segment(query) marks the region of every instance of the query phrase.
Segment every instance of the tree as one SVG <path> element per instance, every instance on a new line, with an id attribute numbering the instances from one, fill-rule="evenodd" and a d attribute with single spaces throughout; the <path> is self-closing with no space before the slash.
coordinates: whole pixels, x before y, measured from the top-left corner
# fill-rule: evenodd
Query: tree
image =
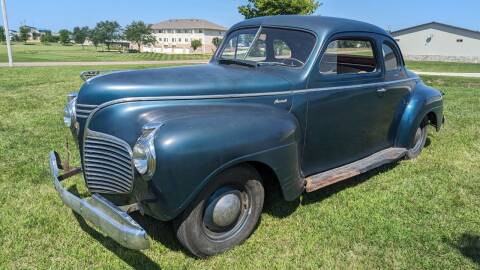
<path id="1" fill-rule="evenodd" d="M 65 29 L 63 29 L 59 31 L 59 40 L 62 45 L 66 45 L 70 43 L 71 40 L 70 37 L 71 32 Z"/>
<path id="2" fill-rule="evenodd" d="M 25 26 L 21 26 L 19 30 L 20 30 L 20 37 L 19 35 L 20 40 L 26 44 L 27 41 L 29 37 L 29 32 L 30 32 L 28 27 Z"/>
<path id="3" fill-rule="evenodd" d="M 46 44 L 50 42 L 52 42 L 52 35 L 50 31 L 45 32 L 42 36 L 41 34 L 40 41 L 41 43 Z"/>
<path id="4" fill-rule="evenodd" d="M 261 16 L 282 15 L 293 15 L 297 14 L 302 15 L 309 15 L 315 12 L 321 4 L 316 0 L 248 0 L 248 3 L 239 7 L 238 9 L 239 13 L 243 15 L 247 19 Z"/>
<path id="5" fill-rule="evenodd" d="M 196 50 L 196 49 L 202 46 L 202 44 L 201 40 L 197 40 L 195 39 L 191 41 L 191 47 L 192 47 L 195 52 Z"/>
<path id="6" fill-rule="evenodd" d="M 3 26 L 0 26 L 0 42 L 4 42 L 6 41 L 5 30 Z"/>
<path id="7" fill-rule="evenodd" d="M 212 40 L 212 44 L 216 47 L 214 48 L 218 48 L 220 45 L 223 39 L 218 37 L 214 37 Z"/>
<path id="8" fill-rule="evenodd" d="M 157 41 L 156 40 L 152 33 L 152 30 L 150 25 L 146 25 L 143 21 L 134 21 L 129 25 L 125 27 L 124 33 L 125 39 L 131 42 L 136 44 L 138 47 L 138 49 L 141 53 L 141 49 L 142 45 L 146 45 L 153 44 Z"/>
<path id="9" fill-rule="evenodd" d="M 38 32 L 34 31 L 32 33 L 32 38 L 33 40 L 37 40 L 40 35 Z"/>
<path id="10" fill-rule="evenodd" d="M 94 36 L 98 46 L 99 43 L 107 44 L 107 49 L 110 50 L 110 44 L 105 42 L 108 41 L 112 41 L 119 38 L 121 29 L 119 24 L 115 21 L 110 21 L 106 20 L 108 21 L 102 21 L 98 23 L 97 24 L 94 31 Z"/>
<path id="11" fill-rule="evenodd" d="M 76 44 L 81 44 L 83 49 L 83 45 L 89 33 L 89 29 L 86 25 L 85 27 L 74 27 L 73 31 L 72 36 L 73 39 Z"/>
<path id="12" fill-rule="evenodd" d="M 89 30 L 88 37 L 91 42 L 92 42 L 96 49 L 96 51 L 98 47 L 101 42 L 101 38 L 97 28 L 96 28 Z"/>

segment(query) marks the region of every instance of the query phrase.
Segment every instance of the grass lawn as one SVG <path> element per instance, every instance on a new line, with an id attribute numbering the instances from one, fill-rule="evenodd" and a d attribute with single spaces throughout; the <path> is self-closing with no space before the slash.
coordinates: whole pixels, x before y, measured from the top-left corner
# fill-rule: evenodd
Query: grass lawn
<path id="1" fill-rule="evenodd" d="M 210 59 L 211 55 L 197 54 L 170 54 L 148 53 L 132 53 L 106 52 L 96 51 L 95 47 L 91 46 L 86 46 L 82 47 L 77 45 L 73 46 L 64 46 L 57 44 L 44 45 L 40 43 L 33 43 L 25 46 L 23 43 L 15 43 L 12 47 L 14 62 L 50 62 L 57 61 L 61 62 L 84 61 L 143 61 L 182 60 L 193 60 Z M 0 62 L 6 62 L 8 61 L 6 45 L 2 44 L 0 46 Z"/>
<path id="2" fill-rule="evenodd" d="M 224 254 L 205 260 L 197 260 L 186 254 L 174 237 L 170 224 L 159 222 L 147 217 L 135 216 L 153 238 L 152 249 L 142 252 L 127 250 L 97 232 L 63 205 L 53 187 L 48 167 L 48 152 L 52 149 L 63 150 L 63 141 L 71 136 L 62 123 L 62 112 L 66 94 L 80 87 L 79 72 L 90 67 L 50 67 L 46 68 L 4 68 L 0 70 L 0 269 L 37 268 L 71 268 L 75 269 L 94 268 L 118 269 L 122 268 L 253 269 L 298 268 L 387 268 L 474 269 L 480 266 L 480 80 L 436 77 L 424 77 L 427 82 L 445 92 L 445 112 L 448 121 L 439 134 L 431 129 L 427 147 L 418 159 L 390 165 L 350 180 L 304 196 L 300 200 L 288 203 L 281 200 L 279 194 L 274 192 L 268 194 L 260 226 L 244 244 Z M 80 194 L 87 194 L 80 177 L 65 184 L 74 190 L 76 185 Z M 130 68 L 143 68 L 139 66 L 123 67 L 100 67 L 101 69 Z"/>
<path id="3" fill-rule="evenodd" d="M 470 63 L 458 63 L 446 62 L 424 61 L 406 61 L 407 66 L 408 68 L 416 71 L 433 72 L 447 72 L 468 73 L 480 73 L 480 64 Z"/>

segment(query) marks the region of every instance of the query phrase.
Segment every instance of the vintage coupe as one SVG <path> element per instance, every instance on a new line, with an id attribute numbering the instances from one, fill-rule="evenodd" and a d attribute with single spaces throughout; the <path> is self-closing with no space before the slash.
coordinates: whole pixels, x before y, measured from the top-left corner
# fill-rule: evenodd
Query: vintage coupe
<path id="1" fill-rule="evenodd" d="M 147 232 L 128 215 L 135 210 L 163 221 L 173 220 L 175 232 L 180 242 L 195 256 L 204 257 L 228 250 L 246 239 L 255 228 L 262 210 L 265 191 L 269 190 L 267 178 L 277 182 L 285 200 L 294 200 L 304 192 L 310 192 L 402 158 L 414 158 L 420 154 L 427 138 L 427 125 L 433 125 L 438 131 L 443 123 L 442 92 L 425 85 L 419 77 L 406 69 L 399 47 L 388 33 L 373 25 L 345 19 L 314 16 L 274 16 L 247 20 L 234 25 L 209 63 L 202 65 L 115 72 L 99 75 L 93 72 L 78 92 L 69 95 L 64 120 L 77 141 L 81 156 L 81 166 L 73 169 L 54 152 L 49 155 L 55 187 L 64 203 L 123 246 L 133 249 L 145 249 L 149 247 Z M 92 197 L 79 198 L 61 185 L 61 181 L 81 171 Z"/>

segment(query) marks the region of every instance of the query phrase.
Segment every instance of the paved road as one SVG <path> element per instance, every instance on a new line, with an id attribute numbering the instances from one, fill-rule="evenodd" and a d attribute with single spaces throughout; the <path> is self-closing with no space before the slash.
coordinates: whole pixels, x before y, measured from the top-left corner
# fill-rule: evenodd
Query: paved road
<path id="1" fill-rule="evenodd" d="M 465 77 L 476 78 L 480 78 L 480 73 L 462 73 L 444 72 L 430 72 L 412 71 L 419 75 L 426 75 L 439 76 L 458 77 Z"/>
<path id="2" fill-rule="evenodd" d="M 14 67 L 39 67 L 60 66 L 90 66 L 113 65 L 148 65 L 171 64 L 199 64 L 206 63 L 209 61 L 207 60 L 166 60 L 164 61 L 112 61 L 90 62 L 18 62 L 14 63 Z M 8 63 L 0 63 L 0 67 L 8 67 Z"/>

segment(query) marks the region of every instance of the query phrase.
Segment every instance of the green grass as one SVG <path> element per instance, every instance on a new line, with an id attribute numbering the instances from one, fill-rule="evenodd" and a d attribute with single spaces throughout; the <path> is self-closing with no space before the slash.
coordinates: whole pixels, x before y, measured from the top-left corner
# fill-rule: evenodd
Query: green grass
<path id="1" fill-rule="evenodd" d="M 152 249 L 142 252 L 126 250 L 93 229 L 64 206 L 53 188 L 47 162 L 50 149 L 63 150 L 63 141 L 71 136 L 62 123 L 62 112 L 66 94 L 80 86 L 79 72 L 90 67 L 51 67 L 47 68 L 0 68 L 0 269 L 38 268 L 71 269 L 97 268 L 118 269 L 123 268 L 206 269 L 345 268 L 385 268 L 474 269 L 480 266 L 480 80 L 436 77 L 425 77 L 427 83 L 444 91 L 447 123 L 439 134 L 430 129 L 428 146 L 418 159 L 387 166 L 348 181 L 305 196 L 294 202 L 283 202 L 277 192 L 269 192 L 259 227 L 245 243 L 226 253 L 206 260 L 198 260 L 188 256 L 175 239 L 170 224 L 134 215 L 153 237 Z M 87 194 L 80 177 L 64 183 L 71 189 L 76 184 L 80 193 Z M 117 67 L 100 67 L 111 70 Z M 119 68 L 143 68 L 137 66 Z M 79 162 L 76 155 L 73 162 Z"/>
<path id="2" fill-rule="evenodd" d="M 458 63 L 446 62 L 424 61 L 405 61 L 408 68 L 416 71 L 435 72 L 447 72 L 468 73 L 480 73 L 480 64 L 470 63 Z"/>
<path id="3" fill-rule="evenodd" d="M 82 47 L 77 45 L 73 46 L 64 46 L 57 44 L 44 45 L 39 43 L 34 43 L 27 45 L 17 43 L 12 46 L 14 62 L 52 62 L 57 61 L 61 62 L 84 61 L 151 61 L 174 60 L 206 60 L 210 59 L 211 55 L 195 54 L 170 54 L 148 53 L 132 53 L 106 52 L 98 51 L 92 46 L 86 46 Z M 0 62 L 8 62 L 6 46 L 2 43 L 0 46 Z"/>

